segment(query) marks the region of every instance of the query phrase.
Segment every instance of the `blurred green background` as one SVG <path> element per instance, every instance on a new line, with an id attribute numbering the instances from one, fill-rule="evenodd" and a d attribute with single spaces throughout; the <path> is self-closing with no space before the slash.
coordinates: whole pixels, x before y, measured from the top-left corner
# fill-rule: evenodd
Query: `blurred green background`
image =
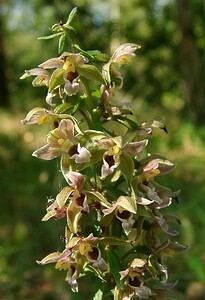
<path id="1" fill-rule="evenodd" d="M 42 88 L 33 88 L 30 79 L 22 81 L 18 80 L 25 70 L 36 66 L 48 58 L 58 55 L 55 41 L 41 41 L 36 38 L 49 33 L 48 28 L 60 20 L 65 21 L 70 11 L 74 6 L 78 6 L 78 15 L 74 23 L 78 33 L 74 40 L 85 50 L 98 49 L 109 54 L 122 43 L 133 42 L 142 46 L 132 63 L 124 68 L 125 79 L 123 93 L 123 101 L 133 103 L 136 119 L 139 123 L 156 119 L 162 121 L 166 124 L 169 134 L 163 134 L 150 143 L 150 150 L 163 155 L 178 164 L 177 169 L 171 174 L 164 177 L 163 184 L 176 190 L 181 189 L 179 205 L 173 204 L 166 212 L 175 214 L 182 220 L 181 233 L 177 240 L 190 245 L 190 250 L 182 255 L 178 255 L 169 261 L 170 281 L 179 279 L 177 288 L 185 299 L 196 300 L 205 299 L 205 182 L 205 73 L 205 2 L 201 0 L 131 0 L 127 1 L 117 0 L 68 0 L 0 0 L 0 180 L 1 209 L 0 216 L 0 299 L 15 300 L 28 299 L 32 300 L 57 299 L 63 300 L 90 299 L 94 285 L 94 278 L 86 279 L 84 283 L 80 283 L 80 295 L 73 294 L 64 280 L 65 272 L 56 271 L 53 265 L 41 267 L 34 262 L 51 252 L 63 249 L 63 224 L 59 221 L 41 222 L 48 199 L 54 197 L 63 184 L 57 160 L 47 162 L 41 161 L 31 156 L 32 152 L 46 141 L 39 126 L 23 126 L 20 122 L 32 107 L 43 106 L 46 90 Z"/>

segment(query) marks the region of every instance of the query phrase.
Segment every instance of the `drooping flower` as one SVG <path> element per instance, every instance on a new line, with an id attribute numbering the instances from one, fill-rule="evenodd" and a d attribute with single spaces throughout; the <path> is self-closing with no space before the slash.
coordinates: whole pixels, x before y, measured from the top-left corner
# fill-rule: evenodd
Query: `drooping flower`
<path id="1" fill-rule="evenodd" d="M 122 137 L 118 136 L 117 137 L 111 138 L 102 138 L 102 139 L 95 142 L 96 145 L 101 148 L 106 149 L 108 150 L 104 152 L 103 159 L 103 164 L 101 170 L 101 179 L 103 179 L 114 172 L 118 167 L 120 164 L 120 158 L 122 153 L 129 153 L 135 155 L 139 154 L 146 146 L 148 142 L 148 140 L 137 141 L 135 142 L 124 142 Z"/>
<path id="2" fill-rule="evenodd" d="M 50 93 L 58 87 L 63 88 L 64 92 L 68 95 L 70 96 L 74 95 L 78 92 L 79 84 L 79 76 L 78 67 L 79 67 L 88 62 L 87 58 L 80 54 L 77 54 L 65 52 L 58 58 L 54 58 L 50 59 L 39 65 L 40 68 L 46 69 L 50 69 L 55 68 L 56 70 L 52 73 L 51 78 L 49 84 L 49 93 Z"/>
<path id="3" fill-rule="evenodd" d="M 39 124 L 39 125 L 43 124 L 47 124 L 52 126 L 56 128 L 58 125 L 60 121 L 60 120 L 68 118 L 68 115 L 64 114 L 62 114 L 60 115 L 52 111 L 41 107 L 37 107 L 37 108 L 32 109 L 21 122 L 26 125 L 29 124 Z"/>
<path id="4" fill-rule="evenodd" d="M 107 221 L 105 220 L 109 219 L 109 222 L 115 217 L 122 222 L 122 227 L 126 234 L 129 234 L 130 231 L 135 222 L 134 215 L 136 212 L 136 205 L 135 200 L 130 197 L 120 196 L 117 200 L 117 201 L 113 203 L 111 207 L 103 209 L 104 217 L 104 221 L 102 222 L 106 223 Z"/>
<path id="5" fill-rule="evenodd" d="M 121 280 L 125 281 L 124 282 L 124 289 L 122 293 L 122 299 L 124 300 L 128 300 L 135 299 L 135 297 L 139 298 L 140 299 L 148 299 L 152 294 L 151 289 L 147 286 L 146 285 L 144 280 L 143 277 L 146 271 L 147 267 L 147 261 L 144 259 L 139 258 L 135 258 L 130 264 L 128 268 L 125 270 L 120 272 L 121 276 Z"/>
<path id="6" fill-rule="evenodd" d="M 74 125 L 72 121 L 68 119 L 64 119 L 60 121 L 58 128 L 54 129 L 48 135 L 47 140 L 47 144 L 40 148 L 36 150 L 32 155 L 42 159 L 49 160 L 64 154 L 68 155 L 70 159 L 74 159 L 76 163 L 90 162 L 91 153 L 84 147 L 81 147 L 78 141 L 75 136 L 74 129 Z"/>
<path id="7" fill-rule="evenodd" d="M 35 69 L 26 70 L 24 74 L 19 78 L 22 79 L 23 79 L 30 76 L 36 76 L 34 80 L 32 82 L 33 86 L 48 86 L 50 78 L 50 73 L 48 71 L 41 68 L 33 68 Z"/>
<path id="8" fill-rule="evenodd" d="M 80 54 L 65 52 L 58 58 L 53 58 L 49 59 L 41 64 L 36 68 L 30 70 L 26 70 L 24 75 L 20 78 L 23 79 L 29 76 L 37 76 L 32 82 L 34 86 L 48 86 L 48 93 L 46 97 L 46 102 L 51 105 L 55 105 L 52 102 L 52 98 L 58 94 L 62 97 L 63 92 L 69 96 L 75 95 L 78 91 L 79 87 L 79 75 L 80 77 L 79 68 L 88 62 L 87 58 Z M 52 72 L 47 70 L 48 69 L 56 69 Z M 95 73 L 97 69 L 93 71 Z"/>
<path id="9" fill-rule="evenodd" d="M 113 80 L 114 79 L 119 79 L 120 81 L 119 87 L 121 88 L 123 84 L 123 78 L 119 70 L 120 67 L 125 64 L 129 62 L 133 56 L 135 56 L 134 52 L 135 50 L 140 48 L 141 47 L 137 45 L 132 43 L 127 43 L 122 45 L 116 49 L 108 63 L 103 66 L 103 68 L 102 73 L 105 80 L 108 84 L 109 85 Z"/>

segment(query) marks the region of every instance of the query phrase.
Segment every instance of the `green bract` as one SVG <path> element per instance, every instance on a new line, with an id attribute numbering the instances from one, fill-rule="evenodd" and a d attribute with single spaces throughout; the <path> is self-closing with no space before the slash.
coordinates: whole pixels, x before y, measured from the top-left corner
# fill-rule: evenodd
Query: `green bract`
<path id="1" fill-rule="evenodd" d="M 175 285 L 167 283 L 170 276 L 164 259 L 187 249 L 185 246 L 171 240 L 179 232 L 170 225 L 178 222 L 175 217 L 164 214 L 163 209 L 172 204 L 172 200 L 177 198 L 179 191 L 172 191 L 156 182 L 158 176 L 163 176 L 172 171 L 176 165 L 165 158 L 155 154 L 149 153 L 148 139 L 167 131 L 163 123 L 155 120 L 139 125 L 132 116 L 132 108 L 124 105 L 123 100 L 115 98 L 113 105 L 115 90 L 123 87 L 123 79 L 120 68 L 134 58 L 134 52 L 141 47 L 133 43 L 127 43 L 119 46 L 109 60 L 105 54 L 97 50 L 85 51 L 77 45 L 71 45 L 77 52 L 68 52 L 72 50 L 65 48 L 68 31 L 75 29 L 70 25 L 76 13 L 75 7 L 70 14 L 65 24 L 56 24 L 51 28 L 52 34 L 42 39 L 48 39 L 59 37 L 59 57 L 49 59 L 41 64 L 36 68 L 26 71 L 21 79 L 31 76 L 36 76 L 33 82 L 34 86 L 46 86 L 48 90 L 45 98 L 47 103 L 46 108 L 38 107 L 31 110 L 22 122 L 24 124 L 46 124 L 50 126 L 45 145 L 34 151 L 33 156 L 46 160 L 51 160 L 59 157 L 61 172 L 65 180 L 63 188 L 54 199 L 50 200 L 43 221 L 51 219 L 65 219 L 64 251 L 54 252 L 37 262 L 42 265 L 54 262 L 56 269 L 67 271 L 66 279 L 73 291 L 78 292 L 78 277 L 93 272 L 102 282 L 101 288 L 97 288 L 94 299 L 113 299 L 117 300 L 142 299 L 174 299 L 175 295 L 170 289 Z M 119 125 L 123 130 L 123 134 L 119 134 Z"/>

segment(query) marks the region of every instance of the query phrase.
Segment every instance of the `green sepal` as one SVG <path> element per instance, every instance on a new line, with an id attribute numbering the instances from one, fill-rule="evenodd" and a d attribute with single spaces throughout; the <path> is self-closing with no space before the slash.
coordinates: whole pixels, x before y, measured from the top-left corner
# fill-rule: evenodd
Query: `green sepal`
<path id="1" fill-rule="evenodd" d="M 54 109 L 54 111 L 55 113 L 60 114 L 64 113 L 70 110 L 73 106 L 73 104 L 69 103 L 63 103 L 59 105 Z"/>
<path id="2" fill-rule="evenodd" d="M 80 96 L 77 100 L 76 104 L 75 104 L 71 113 L 71 115 L 74 115 L 79 108 L 84 98 L 84 96 Z"/>
<path id="3" fill-rule="evenodd" d="M 52 91 L 57 87 L 64 84 L 63 73 L 64 75 L 65 70 L 63 69 L 57 69 L 52 73 L 49 83 L 49 90 L 47 91 L 51 92 Z"/>
<path id="4" fill-rule="evenodd" d="M 95 66 L 86 64 L 84 65 L 83 65 L 77 68 L 78 71 L 80 75 L 87 78 L 88 79 L 96 81 L 103 84 L 105 83 L 102 76 L 100 72 Z"/>

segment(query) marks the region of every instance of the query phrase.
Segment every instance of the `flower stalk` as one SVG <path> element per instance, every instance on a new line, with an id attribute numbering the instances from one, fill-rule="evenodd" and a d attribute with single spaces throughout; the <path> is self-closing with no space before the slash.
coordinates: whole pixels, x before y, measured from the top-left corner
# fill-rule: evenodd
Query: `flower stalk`
<path id="1" fill-rule="evenodd" d="M 21 79 L 31 76 L 36 76 L 33 82 L 34 86 L 46 86 L 48 90 L 46 97 L 46 107 L 32 109 L 22 121 L 23 124 L 38 124 L 42 126 L 46 124 L 50 126 L 46 144 L 33 152 L 33 156 L 40 159 L 51 160 L 60 157 L 61 172 L 64 179 L 64 186 L 46 209 L 46 214 L 41 221 L 47 221 L 51 219 L 65 219 L 66 223 L 65 231 L 64 248 L 62 252 L 53 252 L 37 262 L 41 265 L 55 262 L 55 268 L 67 272 L 66 279 L 73 292 L 78 292 L 78 278 L 91 271 L 101 280 L 102 286 L 96 293 L 95 299 L 112 299 L 116 300 L 143 299 L 178 299 L 171 289 L 174 284 L 168 283 L 168 270 L 165 263 L 167 257 L 185 250 L 186 246 L 171 240 L 179 233 L 169 224 L 176 221 L 175 217 L 164 214 L 163 209 L 172 204 L 172 200 L 176 199 L 179 192 L 173 191 L 157 183 L 157 177 L 165 175 L 173 170 L 176 165 L 165 158 L 154 154 L 148 154 L 149 140 L 161 132 L 168 133 L 163 123 L 156 120 L 139 125 L 133 117 L 132 109 L 126 106 L 121 99 L 117 99 L 115 91 L 123 87 L 123 77 L 121 71 L 121 67 L 135 57 L 135 51 L 141 47 L 133 43 L 126 43 L 117 48 L 110 58 L 98 50 L 84 51 L 79 46 L 71 43 L 70 48 L 65 50 L 65 40 L 69 40 L 69 31 L 74 29 L 71 24 L 77 10 L 76 8 L 71 11 L 66 24 L 56 24 L 51 28 L 52 34 L 41 39 L 59 38 L 58 51 L 59 56 L 48 60 L 42 63 L 36 68 L 26 71 Z M 122 134 L 119 133 L 119 125 L 124 128 Z"/>

